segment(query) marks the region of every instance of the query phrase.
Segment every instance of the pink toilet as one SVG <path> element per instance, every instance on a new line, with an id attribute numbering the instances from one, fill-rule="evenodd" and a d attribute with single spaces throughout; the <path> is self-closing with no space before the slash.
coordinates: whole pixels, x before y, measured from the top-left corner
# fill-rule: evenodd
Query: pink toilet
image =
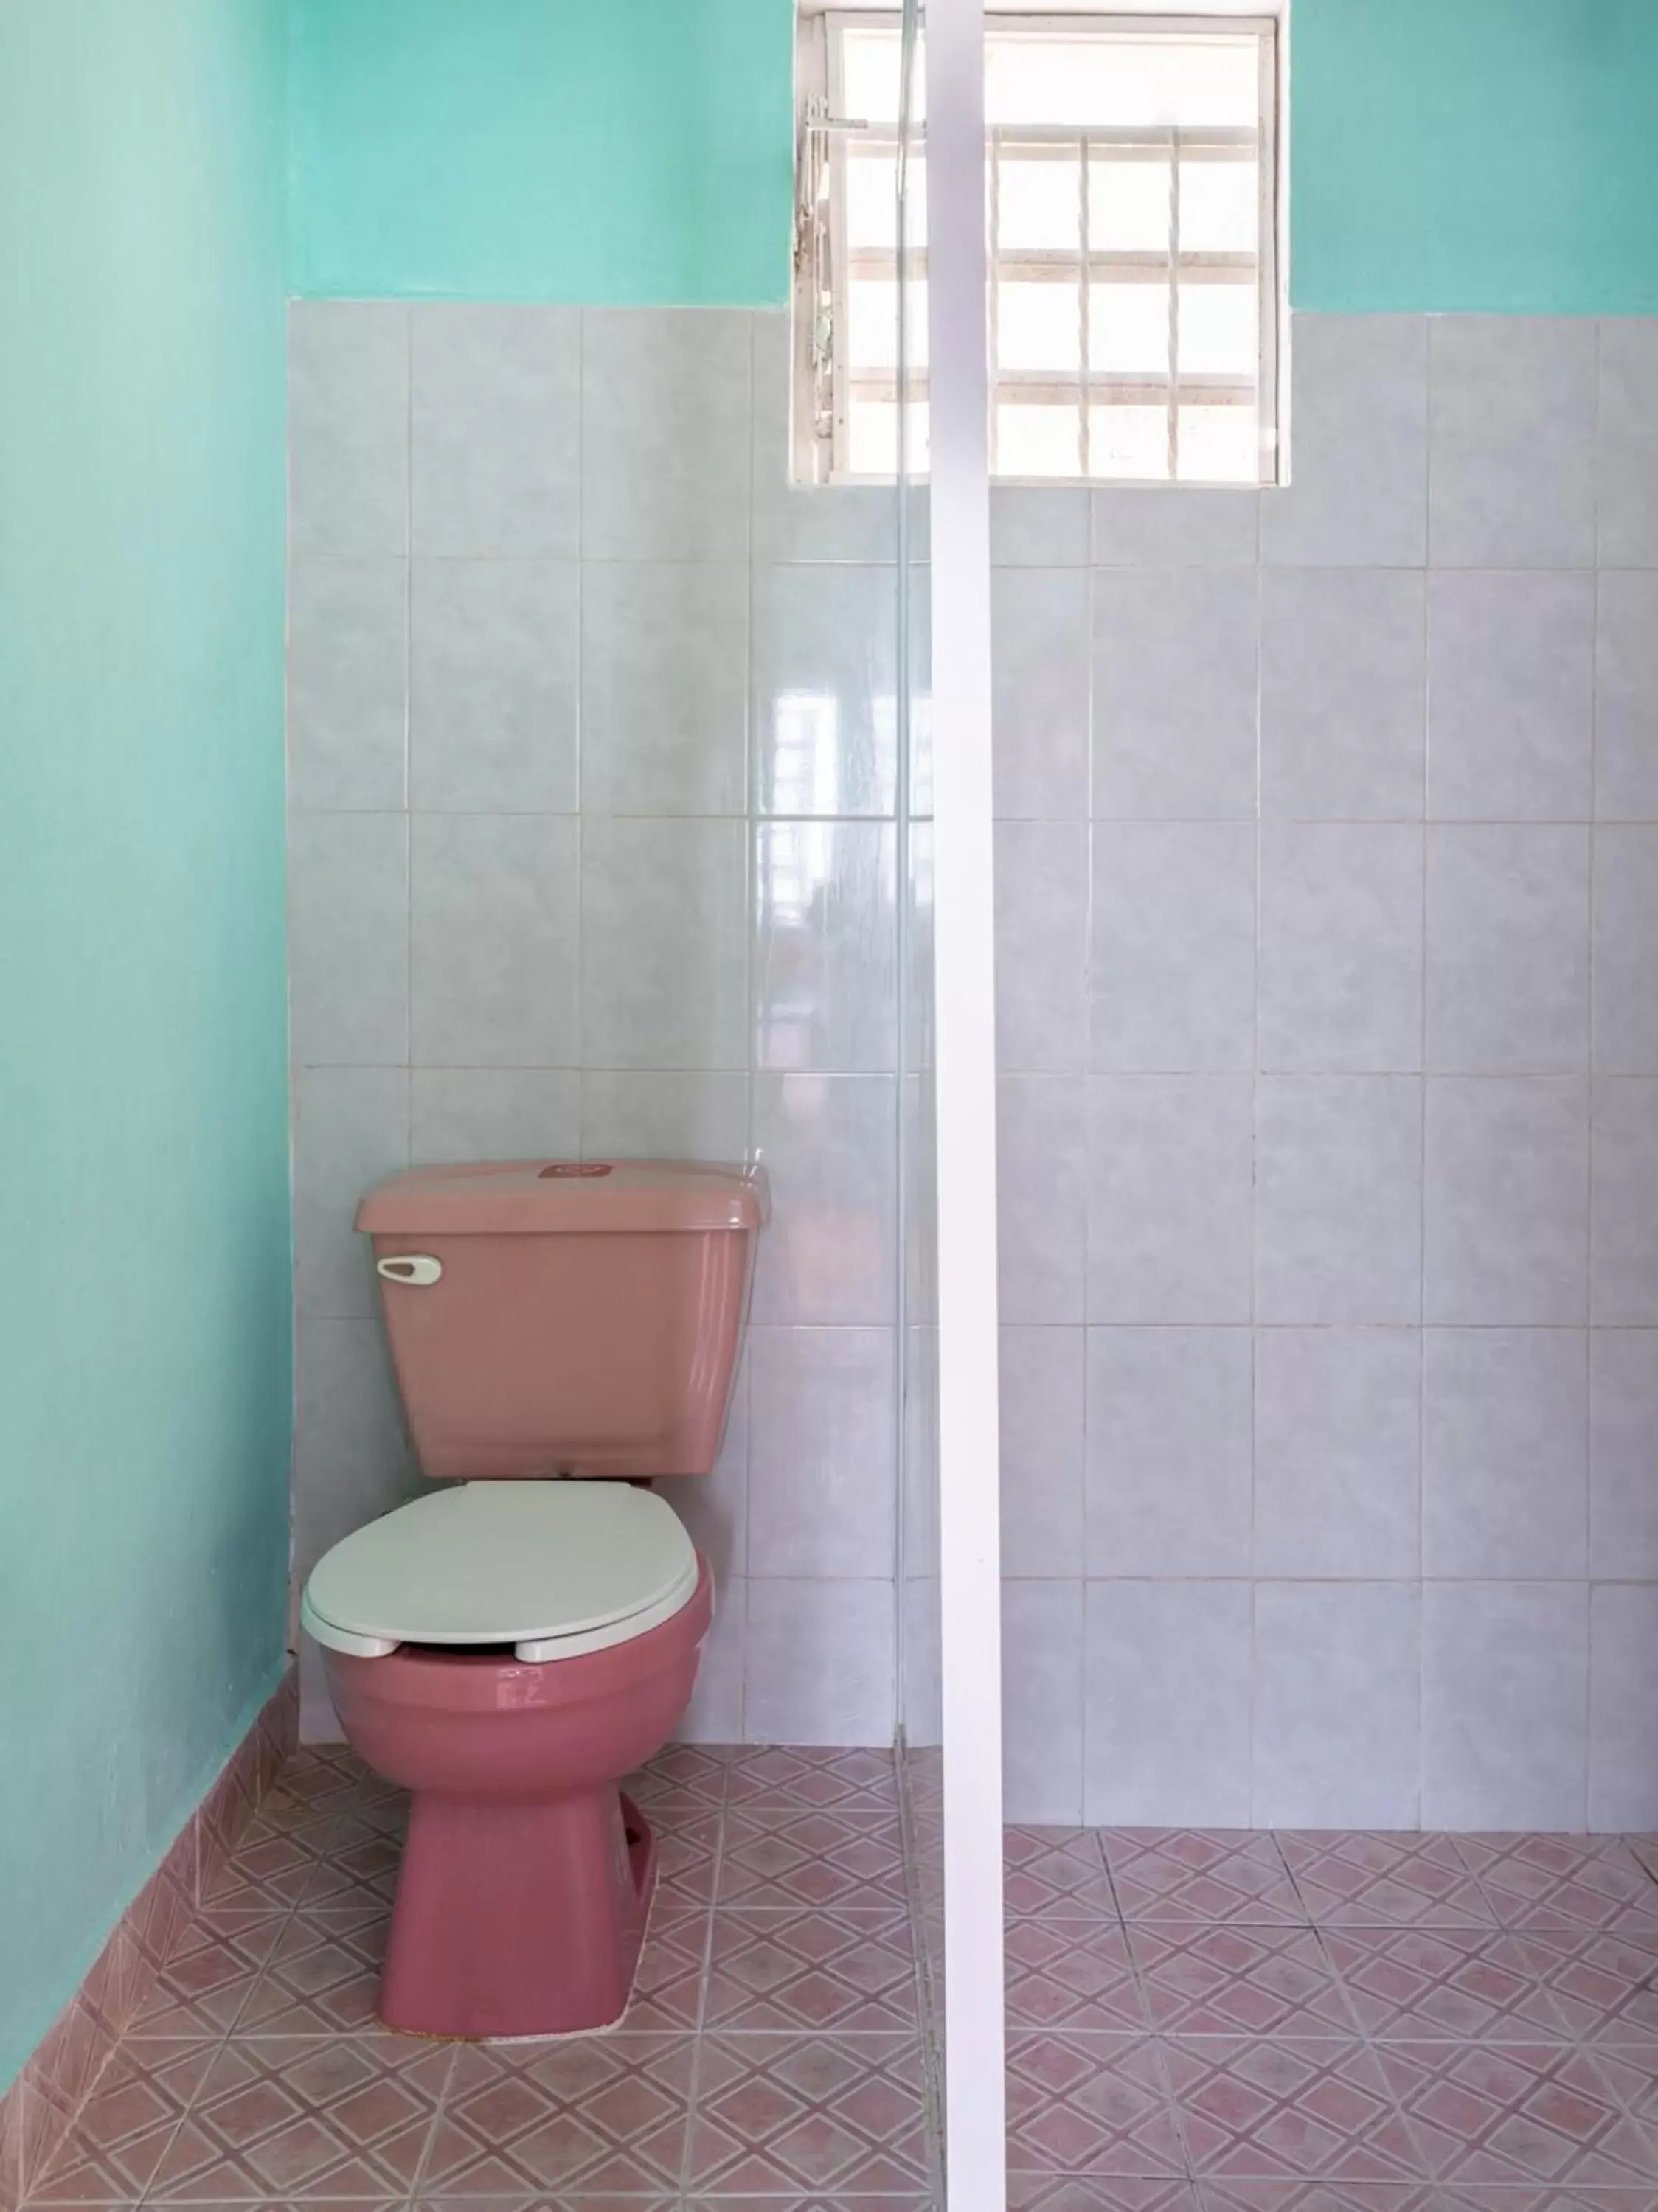
<path id="1" fill-rule="evenodd" d="M 768 1209 L 762 1171 L 668 1162 L 530 1162 L 424 1169 L 394 1176 L 363 1200 L 356 1221 L 372 1238 L 397 1380 L 423 1473 L 456 1485 L 405 1504 L 338 1543 L 313 1570 L 302 1605 L 346 1735 L 375 1769 L 411 1791 L 410 1821 L 381 1989 L 381 2015 L 391 2027 L 436 2035 L 509 2038 L 590 2030 L 616 2021 L 626 2005 L 652 1890 L 655 1850 L 648 1823 L 618 1783 L 667 1741 L 688 1704 L 714 1601 L 709 1569 L 649 1477 L 707 1473 L 717 1458 L 740 1350 L 755 1241 Z"/>

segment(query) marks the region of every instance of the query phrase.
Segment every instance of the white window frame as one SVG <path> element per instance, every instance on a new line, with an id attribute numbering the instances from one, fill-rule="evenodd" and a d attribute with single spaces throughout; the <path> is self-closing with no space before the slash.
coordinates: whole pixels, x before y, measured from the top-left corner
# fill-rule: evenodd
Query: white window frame
<path id="1" fill-rule="evenodd" d="M 848 378 L 833 356 L 833 333 L 847 328 L 845 161 L 834 158 L 834 143 L 863 127 L 843 115 L 839 33 L 846 29 L 894 27 L 890 9 L 803 9 L 798 25 L 796 76 L 797 138 L 792 417 L 794 477 L 804 483 L 865 483 L 892 480 L 853 473 L 848 456 Z M 1286 91 L 1288 23 L 1282 14 L 1216 5 L 1202 12 L 1155 15 L 1119 3 L 1040 14 L 1016 9 L 986 15 L 992 33 L 1247 33 L 1259 41 L 1258 131 L 1252 147 L 1260 165 L 1256 277 L 1258 304 L 1257 415 L 1260 447 L 1257 477 L 1222 487 L 1245 491 L 1289 482 Z M 1172 269 L 1169 254 L 1131 255 L 1096 252 L 1087 244 L 1087 146 L 1144 146 L 1159 159 L 1174 154 L 1173 253 L 1178 233 L 1179 152 L 1192 144 L 1249 143 L 1235 133 L 1003 126 L 987 132 L 989 193 L 995 193 L 999 149 L 1051 143 L 1080 162 L 1078 257 L 1064 264 L 1065 282 L 1083 265 L 1104 274 L 1140 265 Z M 992 476 L 998 482 L 1121 483 L 1154 490 L 1203 479 L 1119 477 L 1087 472 L 1088 416 L 1084 393 L 1098 391 L 1133 398 L 1137 386 L 1132 375 L 1088 369 L 1086 319 L 1089 284 L 1082 283 L 1083 341 L 1078 377 L 1033 375 L 1029 388 L 1046 393 L 1060 382 L 1077 392 L 1085 473 L 1075 477 L 1001 476 L 995 469 L 996 410 L 991 421 Z M 1173 356 L 1179 287 L 1171 283 L 1170 357 L 1167 378 L 1143 380 L 1145 395 L 1168 407 L 1172 429 L 1182 392 L 1196 397 L 1223 387 L 1223 380 L 1179 374 Z M 1008 389 L 996 374 L 994 294 L 1004 270 L 1028 263 L 1034 275 L 1042 256 L 989 255 L 987 325 L 991 393 Z M 1192 274 L 1222 265 L 1228 257 L 1205 255 L 1182 264 Z M 925 394 L 926 372 L 911 370 L 911 392 Z M 875 133 L 896 146 L 896 133 L 876 125 Z M 925 253 L 911 248 L 911 265 L 925 268 Z M 823 324 L 818 301 L 826 295 L 828 317 Z M 826 221 L 816 210 L 827 199 Z"/>

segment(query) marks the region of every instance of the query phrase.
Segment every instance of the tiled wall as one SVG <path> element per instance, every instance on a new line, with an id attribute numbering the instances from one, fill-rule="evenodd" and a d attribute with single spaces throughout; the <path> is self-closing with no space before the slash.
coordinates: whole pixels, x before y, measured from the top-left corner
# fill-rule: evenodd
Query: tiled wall
<path id="1" fill-rule="evenodd" d="M 350 1209 L 363 1187 L 413 1158 L 651 1152 L 765 1159 L 777 1206 L 761 1251 L 746 1373 L 719 1473 L 671 1491 L 714 1560 L 722 1602 L 686 1732 L 716 1740 L 886 1742 L 894 1718 L 896 1115 L 893 495 L 793 494 L 786 486 L 787 338 L 783 317 L 697 311 L 612 312 L 377 304 L 297 305 L 292 313 L 292 921 L 300 1347 L 296 1570 L 414 1485 Z M 314 1665 L 307 1674 L 308 1729 L 330 1726 Z"/>
<path id="2" fill-rule="evenodd" d="M 1283 493 L 1033 495 L 1004 514 L 995 580 L 998 767 L 1005 1566 L 1010 1811 L 1027 1819 L 1373 1826 L 1643 1827 L 1658 1823 L 1658 326 L 1643 322 L 1300 318 L 1295 335 L 1294 488 Z"/>

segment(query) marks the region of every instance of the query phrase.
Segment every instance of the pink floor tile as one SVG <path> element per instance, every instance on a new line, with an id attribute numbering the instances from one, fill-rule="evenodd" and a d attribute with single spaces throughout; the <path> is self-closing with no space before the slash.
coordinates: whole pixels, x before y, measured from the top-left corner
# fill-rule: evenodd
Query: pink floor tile
<path id="1" fill-rule="evenodd" d="M 215 2057 L 215 2045 L 203 2041 L 158 2039 L 125 2044 L 102 2073 L 73 2128 L 30 2191 L 32 2203 L 131 2203 L 149 2188 L 191 2100 L 198 2089 Z"/>
<path id="2" fill-rule="evenodd" d="M 320 1832 L 319 1845 L 310 1878 L 298 1900 L 308 1908 L 379 1904 L 388 1906 L 394 1898 L 402 1849 L 402 1835 L 360 1814 L 335 1814 Z"/>
<path id="3" fill-rule="evenodd" d="M 1004 1900 L 1008 1917 L 1100 1917 L 1114 1922 L 1121 1917 L 1100 1848 L 1099 1831 L 1081 1828 L 1016 1826 L 1007 1829 L 1004 1838 Z"/>
<path id="4" fill-rule="evenodd" d="M 1315 2181 L 1281 2176 L 1267 2179 L 1204 2179 L 1199 2185 L 1202 2212 L 1465 2212 L 1465 2208 L 1432 2185 Z"/>
<path id="5" fill-rule="evenodd" d="M 217 2038 L 227 2033 L 237 2020 L 287 1925 L 287 1916 L 214 1903 L 209 1905 L 184 1932 L 169 1962 L 140 2005 L 131 2034 L 136 2038 Z"/>
<path id="6" fill-rule="evenodd" d="M 1550 1961 L 1538 1942 L 1515 1935 L 1483 1929 L 1326 1929 L 1322 1939 L 1362 2030 L 1367 2036 L 1478 2041 L 1561 2041 L 1569 2033 L 1562 2013 L 1550 1999 Z"/>
<path id="7" fill-rule="evenodd" d="M 1381 2047 L 1377 2055 L 1432 2175 L 1460 2188 L 1547 2183 L 1557 2187 L 1658 2185 L 1658 2141 L 1624 2106 L 1606 2075 L 1588 2052 L 1564 2045 L 1465 2045 L 1404 2043 Z"/>
<path id="8" fill-rule="evenodd" d="M 1351 2039 L 1234 2040 L 1218 2039 L 1171 2039 L 1161 2047 L 1193 2171 L 1201 2175 L 1237 2179 L 1289 2176 L 1338 2183 L 1424 2181 L 1429 2176 L 1374 2051 Z"/>
<path id="9" fill-rule="evenodd" d="M 680 1908 L 712 1904 L 716 1884 L 723 1817 L 719 1811 L 686 1810 L 682 1803 L 654 1809 L 649 1818 L 656 1845 L 656 1898 L 661 1903 Z"/>
<path id="10" fill-rule="evenodd" d="M 374 1903 L 301 1909 L 287 1922 L 236 2025 L 239 2035 L 318 2035 L 376 2030 L 376 2004 L 390 1917 L 384 1906 Z"/>
<path id="11" fill-rule="evenodd" d="M 1233 1922 L 1307 1926 L 1309 1919 L 1272 1836 L 1262 1832 L 1227 1831 L 1167 1831 L 1108 1829 L 1101 1832 L 1106 1861 L 1124 1917 L 1126 1921 Z"/>
<path id="12" fill-rule="evenodd" d="M 905 2194 L 923 2191 L 929 2179 L 921 2051 L 914 2038 L 872 2035 L 843 2038 L 755 2035 L 707 2038 L 703 2044 L 686 2173 L 686 2189 L 704 2197 Z"/>
<path id="13" fill-rule="evenodd" d="M 1658 1929 L 1625 1929 L 1592 1936 L 1536 1929 L 1516 1939 L 1537 1964 L 1540 1984 L 1570 2037 L 1587 2041 L 1646 2043 L 1658 2040 Z"/>
<path id="14" fill-rule="evenodd" d="M 661 1901 L 653 1906 L 623 2025 L 629 2030 L 693 2031 L 699 2024 L 711 1923 L 707 1908 L 680 1909 Z"/>
<path id="15" fill-rule="evenodd" d="M 735 1747 L 671 1744 L 645 1767 L 623 1782 L 622 1788 L 648 1814 L 655 1808 L 671 1806 L 678 1812 L 718 1813 L 725 1804 L 731 1765 L 737 1755 Z"/>
<path id="16" fill-rule="evenodd" d="M 1112 2176 L 1093 2174 L 1084 2177 L 1015 2172 L 1009 2175 L 1009 2212 L 1203 2212 L 1195 2186 L 1186 2179 L 1159 2176 Z"/>
<path id="17" fill-rule="evenodd" d="M 1216 1927 L 1159 1922 L 1131 1923 L 1128 1932 L 1132 1956 L 1144 1990 L 1149 2024 L 1159 2032 L 1194 2035 L 1353 2035 L 1357 2028 L 1319 1937 L 1308 1929 L 1234 1923 Z"/>
<path id="18" fill-rule="evenodd" d="M 1117 1921 L 1097 1918 L 1070 1921 L 1040 1917 L 1009 1921 L 1005 1937 L 1007 2015 L 1010 2024 L 1074 2032 L 1142 2032 L 1149 2025 L 1125 1933 Z"/>
<path id="19" fill-rule="evenodd" d="M 1495 1925 L 1495 1912 L 1448 1835 L 1295 1831 L 1279 1832 L 1276 1839 L 1308 1916 L 1315 1926 Z"/>
<path id="20" fill-rule="evenodd" d="M 1658 1937 L 1658 1887 L 1632 1849 L 1619 1838 L 1531 1834 L 1524 1835 L 1466 1835 L 1456 1838 L 1458 1851 L 1477 1875 L 1503 1924 L 1515 1929 L 1589 1933 L 1621 1928 L 1648 1929 Z"/>
<path id="21" fill-rule="evenodd" d="M 808 2030 L 843 2033 L 915 2029 L 918 2020 L 914 1950 L 907 1917 L 883 1912 L 833 1912 L 804 1909 L 785 1913 L 715 1913 L 704 2024 L 728 2031 Z"/>
<path id="22" fill-rule="evenodd" d="M 885 1906 L 903 1911 L 907 1902 L 902 1834 L 897 1809 L 834 1807 L 796 1808 L 744 1802 L 727 1813 L 717 1895 L 721 1907 Z"/>
<path id="23" fill-rule="evenodd" d="M 765 1803 L 891 1810 L 898 1804 L 897 1772 L 893 1752 L 874 1748 L 797 1748 L 772 1747 L 741 1748 L 731 1756 L 728 1798 L 730 1804 Z"/>
<path id="24" fill-rule="evenodd" d="M 1010 2169 L 1047 2174 L 1184 2178 L 1187 2167 L 1158 2045 L 1149 2039 L 1125 2036 L 1077 2036 L 1014 2028 L 1008 2037 L 1007 2089 L 1009 2160 Z"/>
<path id="25" fill-rule="evenodd" d="M 220 2050 L 160 2165 L 152 2186 L 155 2197 L 180 2201 L 301 2200 L 320 2197 L 388 2197 L 409 2191 L 417 2179 L 454 2055 L 449 2047 L 385 2038 L 237 2038 Z"/>
<path id="26" fill-rule="evenodd" d="M 435 2197 L 479 2197 L 535 2191 L 579 2197 L 613 2193 L 645 2194 L 677 2188 L 683 2161 L 692 2083 L 695 2045 L 689 2037 L 619 2033 L 551 2043 L 474 2045 L 460 2049 L 421 2179 L 422 2191 Z"/>

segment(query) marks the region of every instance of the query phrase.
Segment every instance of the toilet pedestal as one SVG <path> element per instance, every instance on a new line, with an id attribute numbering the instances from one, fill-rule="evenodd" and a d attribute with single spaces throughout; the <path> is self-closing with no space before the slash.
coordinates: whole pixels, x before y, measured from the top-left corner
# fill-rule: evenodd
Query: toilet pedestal
<path id="1" fill-rule="evenodd" d="M 414 1796 L 378 2009 L 387 2027 L 416 2034 L 502 2039 L 588 2032 L 615 2023 L 625 2009 L 643 1939 L 655 1875 L 655 1838 L 637 1808 L 612 1784 L 554 1802 L 515 1806 L 471 1803 L 430 1793 Z"/>

